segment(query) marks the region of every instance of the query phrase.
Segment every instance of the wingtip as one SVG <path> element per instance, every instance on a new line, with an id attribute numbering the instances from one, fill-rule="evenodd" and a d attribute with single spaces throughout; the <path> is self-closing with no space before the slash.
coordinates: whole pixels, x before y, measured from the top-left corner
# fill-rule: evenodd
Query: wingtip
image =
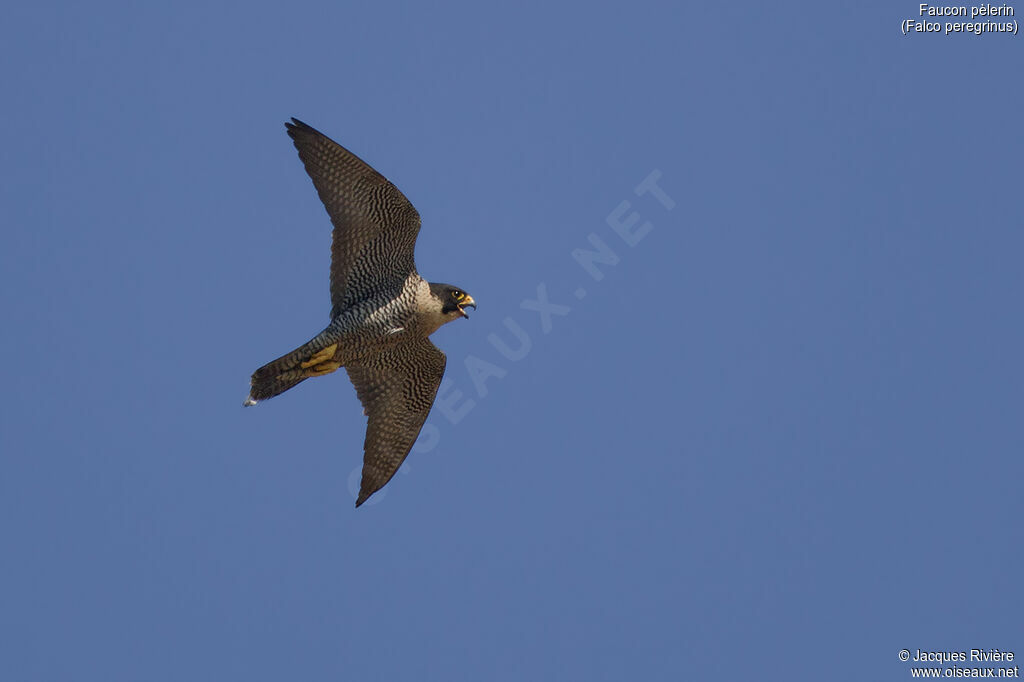
<path id="1" fill-rule="evenodd" d="M 355 506 L 357 508 L 364 504 L 377 490 L 369 490 L 361 486 L 360 492 L 357 498 Z"/>
<path id="2" fill-rule="evenodd" d="M 290 121 L 285 122 L 285 127 L 289 134 L 292 134 L 298 130 L 313 131 L 313 128 L 301 120 L 292 116 Z"/>

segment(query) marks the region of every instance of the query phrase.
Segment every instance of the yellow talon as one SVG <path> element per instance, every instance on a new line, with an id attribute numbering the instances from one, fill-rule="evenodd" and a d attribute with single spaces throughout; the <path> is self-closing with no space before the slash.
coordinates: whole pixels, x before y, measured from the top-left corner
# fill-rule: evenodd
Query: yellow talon
<path id="1" fill-rule="evenodd" d="M 315 353 L 309 360 L 300 363 L 300 367 L 304 369 L 324 363 L 333 357 L 337 348 L 337 344 L 333 344 Z M 340 365 L 338 365 L 328 371 L 335 371 Z"/>
<path id="2" fill-rule="evenodd" d="M 310 376 L 320 376 L 334 372 L 341 367 L 341 362 L 330 361 L 322 363 L 311 368 L 310 372 Z"/>

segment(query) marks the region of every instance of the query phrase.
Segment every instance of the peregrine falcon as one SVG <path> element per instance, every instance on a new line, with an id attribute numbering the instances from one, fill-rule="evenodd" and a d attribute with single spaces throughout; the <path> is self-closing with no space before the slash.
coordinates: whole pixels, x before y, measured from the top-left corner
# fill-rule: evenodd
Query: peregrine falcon
<path id="1" fill-rule="evenodd" d="M 414 261 L 414 248 L 421 217 L 405 196 L 390 182 L 361 159 L 307 124 L 293 118 L 285 126 L 333 224 L 330 279 L 331 312 L 329 325 L 309 342 L 256 370 L 251 377 L 251 388 L 245 406 L 276 396 L 308 378 L 329 374 L 344 366 L 368 417 L 361 484 L 356 508 L 392 478 L 411 449 L 432 406 L 445 369 L 446 355 L 427 338 L 445 323 L 468 316 L 466 308 L 477 308 L 474 299 L 459 287 L 426 281 L 418 274 Z"/>

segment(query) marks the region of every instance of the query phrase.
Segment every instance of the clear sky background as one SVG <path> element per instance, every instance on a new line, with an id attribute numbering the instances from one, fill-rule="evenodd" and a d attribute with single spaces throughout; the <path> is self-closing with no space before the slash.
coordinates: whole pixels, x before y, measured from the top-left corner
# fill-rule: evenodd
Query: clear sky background
<path id="1" fill-rule="evenodd" d="M 917 2 L 522 4 L 500 10 L 473 3 L 333 3 L 10 4 L 0 31 L 3 91 L 0 426 L 0 676 L 7 681 L 354 680 L 909 680 L 898 650 L 1024 649 L 1022 267 L 1022 36 L 901 35 Z M 480 310 L 432 337 L 448 356 L 446 398 L 403 470 L 370 504 L 353 509 L 365 418 L 344 372 L 311 381 L 256 408 L 242 409 L 252 370 L 309 339 L 328 322 L 329 221 L 282 125 L 297 116 L 354 150 L 399 186 L 424 217 L 416 255 L 421 274 L 468 289 Z M 597 282 L 571 255 L 594 235 L 616 254 Z M 505 358 L 489 337 L 518 348 L 507 319 L 528 336 L 529 348 Z M 545 318 L 529 307 L 541 287 L 562 313 Z M 632 246 L 608 225 L 637 213 Z M 667 200 L 634 191 L 655 170 Z"/>

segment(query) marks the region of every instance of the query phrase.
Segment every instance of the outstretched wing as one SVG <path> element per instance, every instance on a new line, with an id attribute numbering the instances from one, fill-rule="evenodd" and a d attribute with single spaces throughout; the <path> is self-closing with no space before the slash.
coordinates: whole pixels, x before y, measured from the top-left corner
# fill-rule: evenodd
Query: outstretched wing
<path id="1" fill-rule="evenodd" d="M 415 337 L 404 343 L 397 344 L 379 355 L 357 363 L 349 364 L 346 369 L 369 418 L 364 446 L 364 460 L 360 492 L 356 503 L 357 507 L 388 482 L 395 474 L 411 449 L 430 411 L 443 376 L 447 357 L 426 338 Z"/>
<path id="2" fill-rule="evenodd" d="M 286 128 L 295 145 L 333 224 L 331 276 L 332 319 L 353 304 L 383 290 L 400 288 L 407 277 L 415 272 L 414 247 L 420 224 L 419 214 L 405 196 L 391 183 L 358 157 L 310 126 L 293 118 Z"/>

